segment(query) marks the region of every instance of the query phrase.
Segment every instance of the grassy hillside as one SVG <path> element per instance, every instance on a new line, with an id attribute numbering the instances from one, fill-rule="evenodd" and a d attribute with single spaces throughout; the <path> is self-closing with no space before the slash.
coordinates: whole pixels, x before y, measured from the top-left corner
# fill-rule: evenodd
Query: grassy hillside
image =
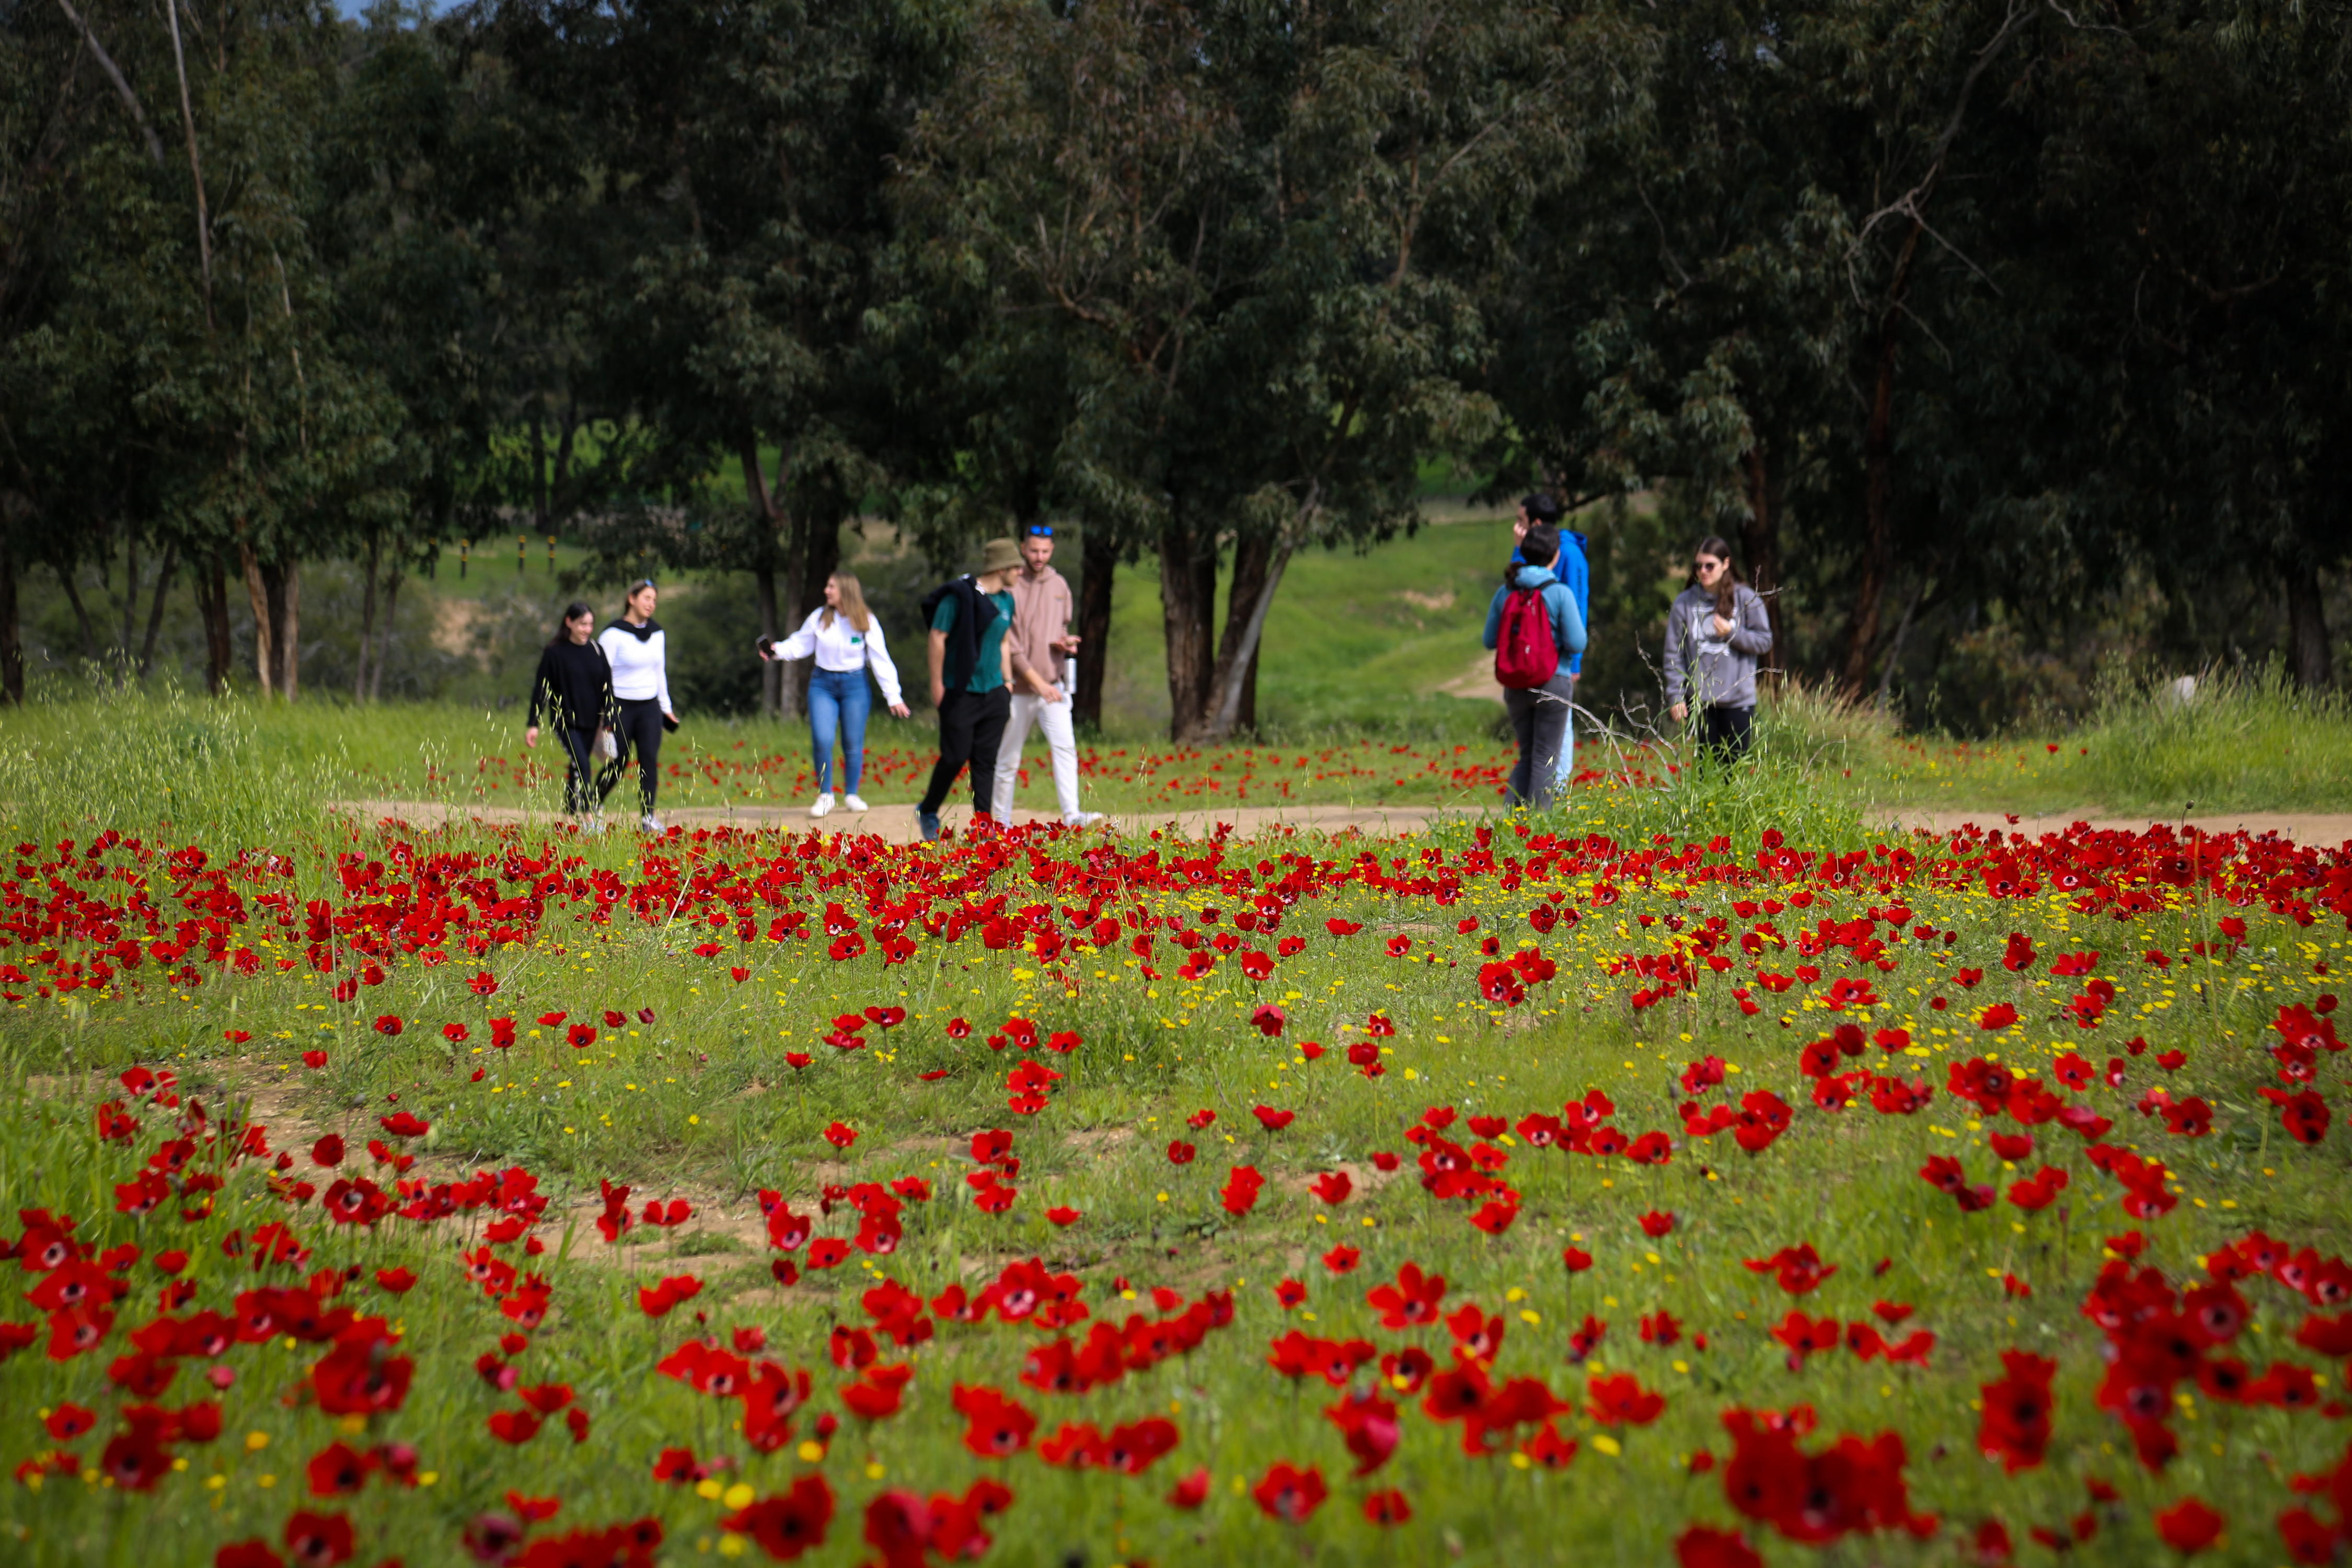
<path id="1" fill-rule="evenodd" d="M 1442 689 L 1486 665 L 1478 644 L 1486 605 L 1512 542 L 1507 522 L 1487 520 L 1436 524 L 1366 553 L 1317 550 L 1293 560 L 1268 618 L 1261 663 L 1258 711 L 1261 727 L 1280 735 L 1355 731 L 1431 739 L 1465 739 L 1490 731 L 1499 712 L 1495 705 L 1444 694 Z M 1157 563 L 1121 569 L 1114 599 L 1112 668 L 1105 710 L 1106 730 L 1117 734 L 1161 733 L 1169 714 Z M 1221 625 L 1228 604 L 1222 585 L 1217 616 Z"/>

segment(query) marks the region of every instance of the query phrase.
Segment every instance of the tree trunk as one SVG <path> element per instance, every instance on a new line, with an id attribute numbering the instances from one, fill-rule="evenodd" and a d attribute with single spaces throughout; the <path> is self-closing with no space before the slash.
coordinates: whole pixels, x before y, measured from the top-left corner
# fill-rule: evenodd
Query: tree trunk
<path id="1" fill-rule="evenodd" d="M 534 531 L 543 535 L 547 530 L 550 508 L 545 434 L 545 398 L 542 391 L 534 400 L 531 420 L 533 445 L 533 514 Z M 519 545 L 519 572 L 528 552 Z"/>
<path id="2" fill-rule="evenodd" d="M 1848 625 L 1841 689 L 1848 700 L 1860 700 L 1864 694 L 1893 557 L 1892 407 L 1903 313 L 1932 202 L 1977 83 L 2014 38 L 2042 14 L 2040 5 L 2013 6 L 1995 36 L 1978 53 L 1960 86 L 1950 118 L 1939 136 L 1918 184 L 1898 203 L 1883 209 L 1879 216 L 1908 212 L 1910 222 L 1881 302 L 1876 333 L 1874 386 L 1864 434 L 1864 537 L 1860 577 Z"/>
<path id="3" fill-rule="evenodd" d="M 131 655 L 139 595 L 138 530 L 126 515 L 124 531 L 125 559 L 125 586 L 123 595 L 120 647 L 126 664 Z M 128 676 L 128 670 L 118 668 L 116 683 L 119 688 Z"/>
<path id="4" fill-rule="evenodd" d="M 219 553 L 207 556 L 197 574 L 196 595 L 205 635 L 207 693 L 216 698 L 227 693 L 233 653 L 225 565 Z"/>
<path id="5" fill-rule="evenodd" d="M 1206 718 L 1208 699 L 1214 674 L 1213 615 L 1218 559 L 1213 530 L 1203 534 L 1179 523 L 1171 523 L 1160 534 L 1160 553 L 1171 738 L 1183 739 L 1198 734 Z"/>
<path id="6" fill-rule="evenodd" d="M 803 619 L 824 604 L 824 584 L 839 567 L 841 556 L 839 519 L 828 516 L 821 521 L 814 518 L 796 519 L 798 540 L 799 618 Z"/>
<path id="7" fill-rule="evenodd" d="M 167 544 L 163 565 L 153 589 L 152 605 L 136 669 L 137 678 L 143 682 L 152 668 L 167 597 L 173 582 L 178 563 L 175 544 Z"/>
<path id="8" fill-rule="evenodd" d="M 289 559 L 280 565 L 265 568 L 265 581 L 270 584 L 272 605 L 278 619 L 272 636 L 278 653 L 281 699 L 291 704 L 299 696 L 299 560 Z"/>
<path id="9" fill-rule="evenodd" d="M 276 691 L 276 664 L 273 643 L 274 619 L 270 613 L 269 600 L 257 559 L 249 544 L 239 542 L 240 559 L 254 626 L 253 631 L 257 676 L 265 700 Z"/>
<path id="10" fill-rule="evenodd" d="M 1783 488 L 1782 474 L 1773 466 L 1774 444 L 1759 437 L 1757 444 L 1742 454 L 1741 461 L 1748 503 L 1748 514 L 1740 526 L 1740 545 L 1750 584 L 1766 606 L 1773 643 L 1761 668 L 1777 676 L 1786 670 L 1784 625 L 1780 595 L 1781 578 L 1778 546 Z"/>
<path id="11" fill-rule="evenodd" d="M 177 5 L 172 4 L 165 6 L 174 58 L 189 160 L 194 193 L 197 233 L 201 267 L 200 275 L 208 335 L 215 327 L 212 285 L 209 217 L 181 37 L 177 23 Z"/>
<path id="12" fill-rule="evenodd" d="M 100 650 L 94 624 L 79 593 L 73 567 L 61 565 L 56 568 L 60 584 L 74 612 L 81 633 L 86 658 L 94 662 L 100 658 Z"/>
<path id="13" fill-rule="evenodd" d="M 765 529 L 759 564 L 753 572 L 761 605 L 761 636 L 779 637 L 776 568 L 779 554 L 787 577 L 783 586 L 786 602 L 796 602 L 799 596 L 791 579 L 793 551 L 777 549 L 776 533 L 784 521 L 759 456 L 756 431 L 747 426 L 739 439 L 739 453 L 748 498 Z M 774 717 L 783 718 L 787 672 L 783 666 L 772 662 L 762 668 L 762 710 Z M 782 475 L 788 449 L 779 452 L 778 476 Z"/>
<path id="14" fill-rule="evenodd" d="M 759 613 L 760 636 L 772 641 L 780 637 L 775 573 L 770 565 L 762 564 L 752 570 Z M 761 711 L 762 717 L 780 718 L 782 714 L 781 699 L 783 665 L 771 658 L 762 662 Z"/>
<path id="15" fill-rule="evenodd" d="M 1864 433 L 1864 527 L 1860 575 L 1849 617 L 1840 689 L 1848 700 L 1860 701 L 1867 689 L 1869 669 L 1877 641 L 1886 584 L 1893 565 L 1894 507 L 1892 405 L 1895 393 L 1903 301 L 1922 229 L 1916 224 L 1899 258 L 1878 326 L 1874 393 Z"/>
<path id="16" fill-rule="evenodd" d="M 1101 729 L 1118 552 L 1107 526 L 1100 531 L 1084 530 L 1081 538 L 1081 563 L 1076 629 L 1080 641 L 1076 658 L 1076 689 L 1073 697 L 1073 720 Z"/>
<path id="17" fill-rule="evenodd" d="M 2320 690 L 2333 684 L 2331 641 L 2325 616 L 2325 601 L 2319 584 L 2316 566 L 2310 552 L 2300 552 L 2285 568 L 2285 587 L 2288 619 L 2288 667 L 2297 685 L 2305 690 Z"/>
<path id="18" fill-rule="evenodd" d="M 385 602 L 376 650 L 370 666 L 369 701 L 373 702 L 381 700 L 382 678 L 394 634 L 397 600 L 405 574 L 396 558 L 394 567 L 384 580 Z"/>
<path id="19" fill-rule="evenodd" d="M 16 565 L 14 552 L 0 543 L 0 704 L 21 707 L 26 698 Z"/>
<path id="20" fill-rule="evenodd" d="M 1275 559 L 1276 541 L 1269 536 L 1255 534 L 1236 539 L 1232 570 L 1226 592 L 1226 611 L 1217 647 L 1221 668 L 1228 653 L 1241 644 Z"/>
<path id="21" fill-rule="evenodd" d="M 793 519 L 793 547 L 789 586 L 796 605 L 793 625 L 797 626 L 824 604 L 824 584 L 838 567 L 840 557 L 839 520 L 829 513 L 821 518 L 804 513 Z M 793 668 L 790 693 L 793 716 L 805 716 L 808 711 L 807 693 L 816 668 L 814 658 Z"/>
<path id="22" fill-rule="evenodd" d="M 1897 669 L 1903 646 L 1929 584 L 1927 577 L 1923 575 L 1902 613 L 1882 667 L 1875 700 L 1876 711 L 1881 718 L 1885 717 L 1889 708 L 1892 682 Z"/>
<path id="23" fill-rule="evenodd" d="M 1234 731 L 1256 736 L 1257 727 L 1256 700 L 1259 670 L 1262 660 L 1264 644 L 1262 637 L 1252 648 L 1244 674 Z"/>
<path id="24" fill-rule="evenodd" d="M 1238 542 L 1224 632 L 1218 648 L 1211 690 L 1204 705 L 1204 721 L 1193 739 L 1223 741 L 1242 727 L 1242 706 L 1250 690 L 1262 641 L 1264 624 L 1293 550 L 1288 540 L 1261 535 Z"/>
<path id="25" fill-rule="evenodd" d="M 280 696 L 290 704 L 299 695 L 299 562 L 261 563 L 248 544 L 240 544 L 248 595 L 254 612 L 257 671 L 265 697 Z"/>
<path id="26" fill-rule="evenodd" d="M 368 673 L 376 620 L 378 581 L 381 544 L 379 532 L 373 530 L 369 532 L 366 561 L 363 569 L 364 581 L 361 626 L 356 657 L 353 694 L 355 701 L 366 701 L 369 692 Z"/>

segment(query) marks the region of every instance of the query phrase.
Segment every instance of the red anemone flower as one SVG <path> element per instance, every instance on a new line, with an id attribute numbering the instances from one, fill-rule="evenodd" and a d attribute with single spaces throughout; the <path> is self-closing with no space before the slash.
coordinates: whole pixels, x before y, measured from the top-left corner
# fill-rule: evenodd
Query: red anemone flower
<path id="1" fill-rule="evenodd" d="M 1328 1497 L 1328 1489 L 1318 1468 L 1311 1466 L 1302 1469 L 1286 1461 L 1274 1464 L 1251 1491 L 1259 1507 L 1269 1517 L 1287 1523 L 1299 1524 L 1311 1517 Z"/>

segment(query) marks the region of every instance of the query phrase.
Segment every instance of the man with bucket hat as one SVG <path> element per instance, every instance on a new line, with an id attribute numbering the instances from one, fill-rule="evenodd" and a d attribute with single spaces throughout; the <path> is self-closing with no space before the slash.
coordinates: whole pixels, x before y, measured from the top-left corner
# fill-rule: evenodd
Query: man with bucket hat
<path id="1" fill-rule="evenodd" d="M 1009 584 L 1023 563 L 1018 547 L 1009 539 L 992 538 L 985 542 L 981 573 L 959 577 L 931 591 L 920 604 L 929 627 L 928 653 L 931 696 L 939 715 L 940 755 L 916 813 L 922 838 L 932 842 L 940 837 L 939 813 L 964 766 L 971 765 L 976 822 L 992 816 L 994 760 L 1010 713 L 1011 651 L 1007 640 L 1015 607 Z"/>

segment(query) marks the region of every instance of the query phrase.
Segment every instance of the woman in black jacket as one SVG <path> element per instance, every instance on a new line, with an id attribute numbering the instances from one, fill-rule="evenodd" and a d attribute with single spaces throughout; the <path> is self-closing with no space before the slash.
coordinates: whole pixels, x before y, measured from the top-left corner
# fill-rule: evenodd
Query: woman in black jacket
<path id="1" fill-rule="evenodd" d="M 529 748 L 538 745 L 541 713 L 545 713 L 567 755 L 566 810 L 590 816 L 592 830 L 602 822 L 596 815 L 601 803 L 593 788 L 593 742 L 598 729 L 605 725 L 614 701 L 609 665 L 603 651 L 591 640 L 594 617 L 588 605 L 575 601 L 567 606 L 556 637 L 545 647 L 535 675 L 524 742 Z"/>

